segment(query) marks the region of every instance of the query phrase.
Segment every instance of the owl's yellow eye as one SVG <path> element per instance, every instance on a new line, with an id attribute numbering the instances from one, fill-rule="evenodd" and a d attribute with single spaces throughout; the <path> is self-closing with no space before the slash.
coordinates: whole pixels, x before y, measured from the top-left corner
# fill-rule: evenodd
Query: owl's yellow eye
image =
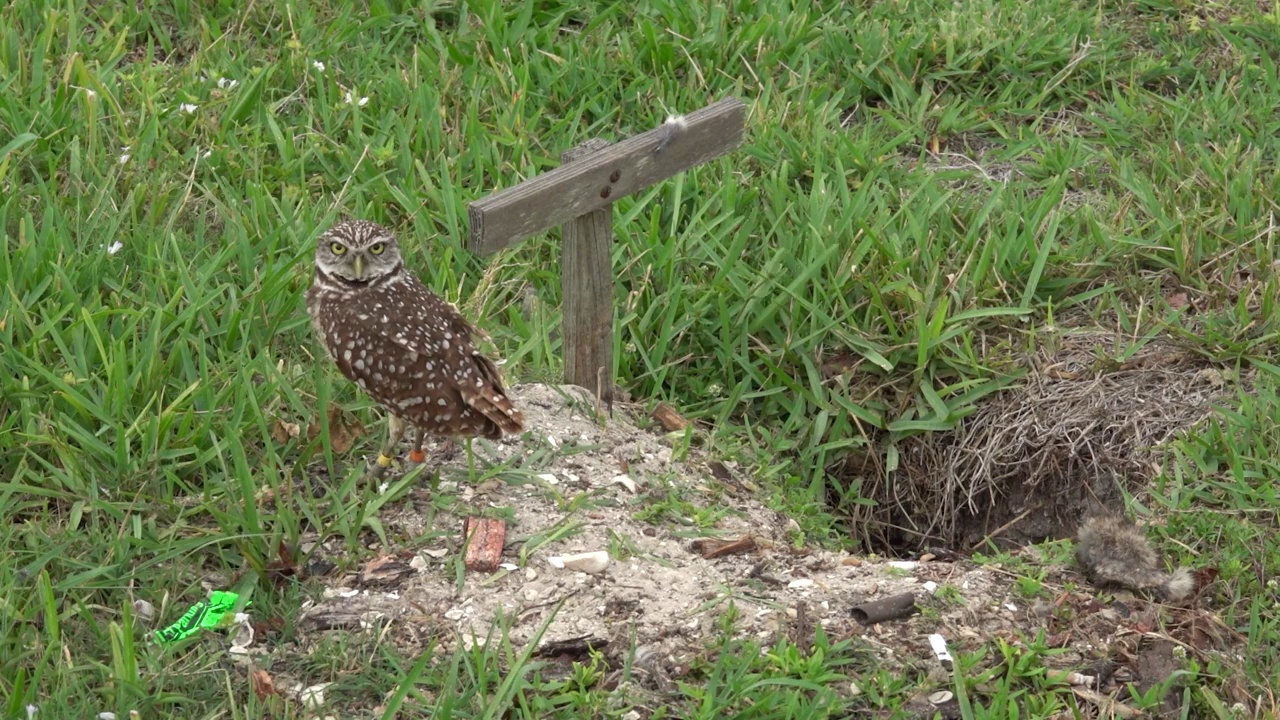
<path id="1" fill-rule="evenodd" d="M 370 246 L 369 252 L 374 255 L 381 255 L 384 251 L 387 245 L 383 242 L 379 242 Z"/>
<path id="2" fill-rule="evenodd" d="M 347 250 L 346 246 L 338 242 L 332 242 L 330 248 L 331 252 L 336 256 L 344 254 Z"/>

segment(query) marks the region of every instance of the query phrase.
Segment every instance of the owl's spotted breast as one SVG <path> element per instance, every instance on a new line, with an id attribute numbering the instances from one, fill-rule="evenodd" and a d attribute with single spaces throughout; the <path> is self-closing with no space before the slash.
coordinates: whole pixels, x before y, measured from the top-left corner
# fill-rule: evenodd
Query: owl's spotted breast
<path id="1" fill-rule="evenodd" d="M 445 435 L 499 438 L 503 433 L 521 432 L 524 420 L 505 394 L 496 366 L 473 348 L 473 328 L 455 309 L 405 272 L 350 293 L 328 292 L 318 281 L 307 299 L 316 331 L 342 373 L 397 417 L 428 432 Z"/>

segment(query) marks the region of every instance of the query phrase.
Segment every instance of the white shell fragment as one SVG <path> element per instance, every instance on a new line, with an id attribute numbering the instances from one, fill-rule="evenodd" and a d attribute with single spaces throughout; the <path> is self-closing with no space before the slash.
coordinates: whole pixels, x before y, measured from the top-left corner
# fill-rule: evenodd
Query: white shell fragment
<path id="1" fill-rule="evenodd" d="M 615 476 L 611 479 L 611 483 L 621 485 L 633 494 L 638 493 L 638 487 L 634 480 L 625 474 L 620 474 Z"/>
<path id="2" fill-rule="evenodd" d="M 548 562 L 554 567 L 592 574 L 601 572 L 610 564 L 610 557 L 606 550 L 560 556 L 555 556 L 548 558 Z"/>
<path id="3" fill-rule="evenodd" d="M 1065 676 L 1065 681 L 1069 684 L 1075 686 L 1096 686 L 1098 679 L 1096 676 L 1087 675 L 1077 672 L 1070 672 Z"/>
<path id="4" fill-rule="evenodd" d="M 242 655 L 248 654 L 255 638 L 255 632 L 253 627 L 249 620 L 248 615 L 243 613 L 238 613 L 235 617 L 237 628 L 235 634 L 231 640 L 229 651 L 231 654 Z"/>
<path id="5" fill-rule="evenodd" d="M 149 625 L 154 621 L 156 614 L 156 610 L 153 604 L 145 600 L 140 599 L 133 601 L 133 610 L 134 616 L 144 624 Z"/>
<path id="6" fill-rule="evenodd" d="M 938 661 L 944 668 L 950 670 L 952 666 L 953 662 L 952 658 L 949 652 L 945 638 L 939 634 L 930 634 L 928 639 Z"/>
<path id="7" fill-rule="evenodd" d="M 325 704 L 325 690 L 334 683 L 326 682 L 303 688 L 298 694 L 298 698 L 305 707 L 314 710 Z"/>

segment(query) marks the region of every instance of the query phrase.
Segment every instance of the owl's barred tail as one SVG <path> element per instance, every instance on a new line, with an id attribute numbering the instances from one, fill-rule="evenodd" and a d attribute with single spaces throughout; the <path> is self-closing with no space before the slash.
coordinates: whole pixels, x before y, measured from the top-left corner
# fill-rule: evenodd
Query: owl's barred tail
<path id="1" fill-rule="evenodd" d="M 473 357 L 480 372 L 480 380 L 474 388 L 463 387 L 462 395 L 465 402 L 482 414 L 496 425 L 498 431 L 489 437 L 496 439 L 503 434 L 515 434 L 523 431 L 524 418 L 506 395 L 498 368 L 491 360 L 478 352 L 473 352 Z"/>

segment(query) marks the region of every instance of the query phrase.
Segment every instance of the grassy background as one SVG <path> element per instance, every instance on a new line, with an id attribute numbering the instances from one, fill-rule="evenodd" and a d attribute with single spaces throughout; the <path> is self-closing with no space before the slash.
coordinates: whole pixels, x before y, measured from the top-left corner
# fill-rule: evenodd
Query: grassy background
<path id="1" fill-rule="evenodd" d="M 135 597 L 181 607 L 200 596 L 205 571 L 264 567 L 307 524 L 343 536 L 354 550 L 362 529 L 376 530 L 379 503 L 348 479 L 328 503 L 260 513 L 254 493 L 291 482 L 327 444 L 273 441 L 274 421 L 309 422 L 334 401 L 372 423 L 369 402 L 315 358 L 302 304 L 315 234 L 342 215 L 380 220 L 399 231 L 411 268 L 491 331 L 517 379 L 558 377 L 558 237 L 534 238 L 493 259 L 465 253 L 465 203 L 557 165 L 560 152 L 593 135 L 619 139 L 732 93 L 749 102 L 748 141 L 738 153 L 615 204 L 619 377 L 637 399 L 668 399 L 712 427 L 711 445 L 749 467 L 773 503 L 793 513 L 810 539 L 838 542 L 845 535 L 827 500 L 826 464 L 877 428 L 895 437 L 950 428 L 1005 377 L 1025 347 L 985 339 L 1050 323 L 1065 310 L 1106 318 L 1135 337 L 1162 328 L 1216 359 L 1261 367 L 1258 395 L 1179 446 L 1153 499 L 1175 513 L 1167 531 L 1203 561 L 1219 563 L 1226 619 L 1250 638 L 1249 687 L 1278 683 L 1277 589 L 1275 366 L 1265 363 L 1277 340 L 1276 199 L 1280 190 L 1280 6 L 1252 1 L 1041 2 L 711 3 L 368 3 L 355 11 L 327 2 L 12 2 L 0 9 L 0 348 L 0 609 L 0 681 L 13 713 L 34 702 L 51 718 L 109 710 L 205 717 L 269 717 L 236 673 L 198 651 L 173 659 L 134 645 L 129 605 Z M 885 677 L 871 697 L 768 685 L 779 676 L 826 687 L 854 656 L 844 647 L 820 661 L 736 650 L 711 664 L 678 716 L 806 716 L 895 703 L 904 689 Z M 456 714 L 578 712 L 604 697 L 589 683 L 525 694 L 502 682 L 498 651 L 412 669 L 420 678 L 455 683 Z M 340 648 L 311 675 L 342 681 L 340 698 L 378 697 L 395 688 L 413 664 L 382 647 L 358 663 Z M 275 592 L 249 575 L 239 585 L 263 611 L 289 615 L 302 591 Z M 1207 667 L 1197 679 L 1197 708 L 1209 708 L 1224 670 Z M 1196 299 L 1194 322 L 1165 299 L 1174 288 Z"/>

